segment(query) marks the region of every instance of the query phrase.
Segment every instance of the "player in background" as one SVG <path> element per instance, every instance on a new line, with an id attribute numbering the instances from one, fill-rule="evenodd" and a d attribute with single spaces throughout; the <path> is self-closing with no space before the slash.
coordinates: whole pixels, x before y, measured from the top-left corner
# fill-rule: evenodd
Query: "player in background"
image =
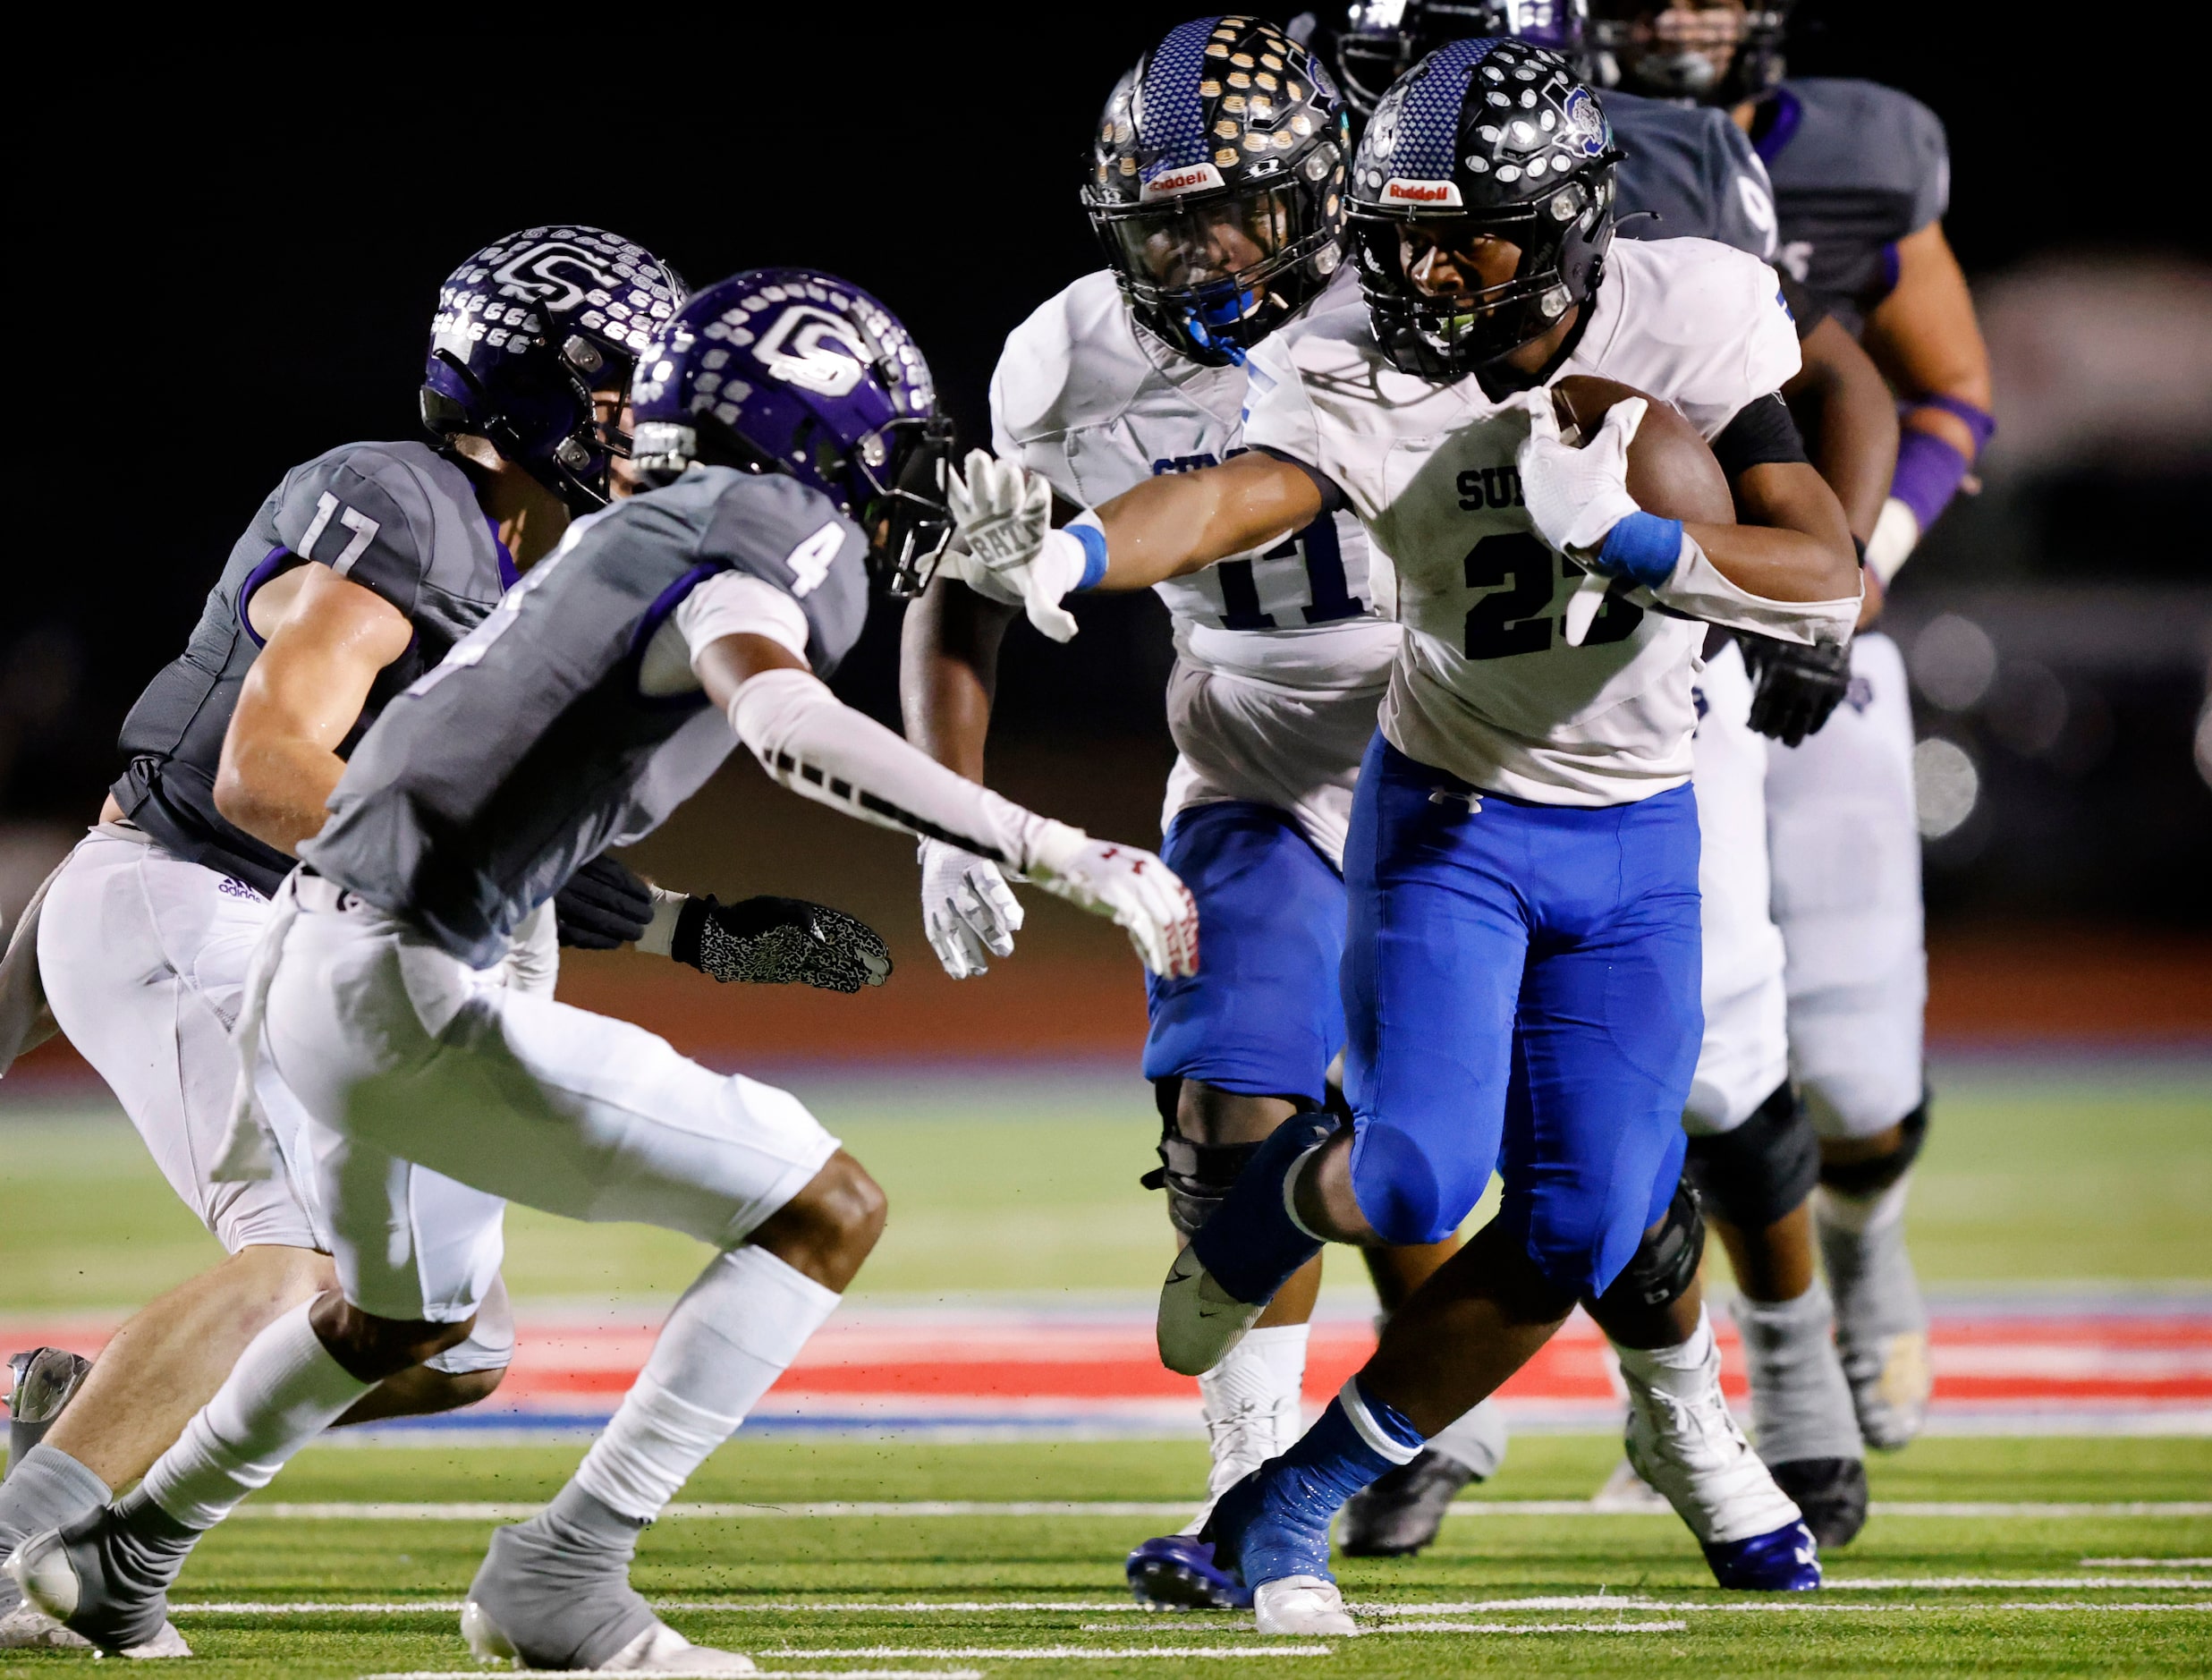
<path id="1" fill-rule="evenodd" d="M 1203 1536 L 1252 1589 L 1262 1632 L 1355 1632 L 1327 1570 L 1329 1521 L 1341 1504 L 1496 1387 L 1584 1301 L 1615 1337 L 1634 1405 L 1629 1452 L 1692 1527 L 1724 1585 L 1801 1589 L 1818 1584 L 1814 1542 L 1728 1415 L 1695 1278 L 1701 1227 L 1677 1184 L 1699 1028 L 1696 811 L 1689 792 L 1691 667 L 1708 619 L 1806 641 L 1844 639 L 1860 605 L 1855 558 L 1836 499 L 1807 462 L 1777 389 L 1799 365 L 1794 332 L 1762 264 L 1705 242 L 1611 244 L 1612 139 L 1596 98 L 1554 54 L 1487 38 L 1445 47 L 1402 81 L 1378 108 L 1354 161 L 1351 209 L 1364 301 L 1332 294 L 1252 352 L 1246 455 L 1198 473 L 1157 478 L 1051 531 L 1042 488 L 1009 464 L 974 470 L 953 491 L 960 574 L 1019 591 L 1033 620 L 1050 620 L 1072 588 L 1141 587 L 1255 548 L 1341 505 L 1360 513 L 1407 632 L 1360 779 L 1347 844 L 1346 1087 L 1356 1125 L 1303 1112 L 1276 1130 L 1168 1273 L 1158 1323 L 1164 1362 L 1193 1372 L 1218 1359 L 1325 1241 L 1428 1243 L 1458 1228 L 1504 1153 L 1502 1211 L 1390 1318 L 1377 1354 L 1301 1441 L 1222 1498 Z M 1616 378 L 1673 403 L 1711 441 L 1748 524 L 1682 524 L 1640 510 L 1623 486 L 1640 399 L 1615 405 L 1586 449 L 1564 444 L 1548 386 L 1571 372 Z"/>
<path id="2" fill-rule="evenodd" d="M 1165 703 L 1179 756 L 1165 793 L 1164 854 L 1198 899 L 1207 962 L 1195 977 L 1150 980 L 1144 1073 L 1155 1085 L 1163 1125 L 1157 1173 L 1176 1231 L 1187 1239 L 1277 1124 L 1330 1100 L 1329 1071 L 1343 1043 L 1337 977 L 1343 939 L 1343 844 L 1355 779 L 1400 633 L 1374 615 L 1366 535 L 1353 514 L 1339 511 L 1265 550 L 1161 586 L 1179 655 Z M 1321 293 L 1342 267 L 1343 190 L 1351 149 L 1341 101 L 1325 67 L 1264 20 L 1204 17 L 1174 29 L 1119 81 L 1105 104 L 1082 196 L 1108 262 L 1044 304 L 1010 336 L 991 384 L 995 447 L 1048 482 L 1064 517 L 1162 473 L 1194 471 L 1241 454 L 1246 354 Z M 1214 1565 L 1199 1533 L 1218 1494 L 1295 1440 L 1318 1262 L 1277 1296 L 1254 1331 L 1199 1384 L 1212 1453 L 1208 1497 L 1182 1532 L 1146 1541 L 1128 1556 L 1127 1576 L 1141 1601 L 1171 1607 L 1247 1608 L 1250 1594 Z M 999 640 L 1017 609 L 941 577 L 906 618 L 903 689 L 908 734 L 942 762 L 980 782 Z M 925 922 L 949 973 L 962 979 L 1011 954 L 1021 910 L 990 862 L 928 840 L 921 846 Z M 1496 1468 L 1503 1444 L 1493 1408 L 1481 1408 L 1439 1435 L 1431 1480 L 1451 1492 Z M 1426 1250 L 1383 1253 L 1375 1268 L 1386 1304 L 1403 1298 L 1442 1258 Z"/>
<path id="3" fill-rule="evenodd" d="M 652 1033 L 501 982 L 513 952 L 545 940 L 554 892 L 583 861 L 652 830 L 743 742 L 775 781 L 869 822 L 954 840 L 1125 926 L 1149 965 L 1178 974 L 1195 965 L 1196 916 L 1186 892 L 1157 859 L 1027 812 L 957 776 L 834 698 L 823 682 L 860 634 L 870 573 L 897 565 L 923 577 L 945 530 L 937 486 L 944 436 L 926 363 L 900 325 L 872 299 L 827 275 L 785 269 L 742 275 L 693 298 L 642 352 L 633 388 L 639 473 L 666 487 L 622 502 L 530 573 L 472 633 L 386 705 L 329 795 L 329 817 L 277 892 L 236 1029 L 243 1072 L 224 1154 L 238 1176 L 267 1164 L 271 1088 L 295 1092 L 314 1200 L 333 1235 L 339 1287 L 275 1319 L 138 1489 L 113 1506 L 26 1540 L 6 1565 L 30 1599 L 106 1650 L 137 1647 L 162 1626 L 166 1591 L 197 1539 L 384 1377 L 463 1341 L 496 1276 L 505 1198 L 577 1218 L 645 1220 L 700 1238 L 717 1252 L 671 1313 L 646 1366 L 574 1478 L 540 1516 L 496 1532 L 462 1618 L 477 1655 L 544 1668 L 727 1672 L 735 1663 L 668 1630 L 627 1582 L 636 1538 L 821 1325 L 882 1229 L 882 1192 L 792 1096 L 688 1062 Z M 433 1171 L 453 1188 L 428 1218 L 420 1192 Z"/>
<path id="4" fill-rule="evenodd" d="M 1835 1302 L 1838 1338 L 1866 1441 L 1894 1449 L 1919 1432 L 1931 1387 L 1925 1307 L 1905 1245 L 1903 1218 L 1910 1170 L 1928 1124 L 1922 1039 L 1926 976 L 1908 683 L 1896 644 L 1862 624 L 1847 666 L 1796 653 L 1760 662 L 1759 708 L 1776 715 L 1835 708 L 1826 725 L 1773 753 L 1767 777 L 1776 915 L 1787 947 L 1792 1065 L 1822 1141 L 1815 1220 Z M 1993 430 L 1987 361 L 1967 285 L 1941 229 L 1950 182 L 1941 123 L 1911 97 L 1866 81 L 1785 77 L 1783 47 L 1790 4 L 1716 0 L 1667 6 L 1593 0 L 1597 41 L 1623 87 L 1724 108 L 1752 140 L 1776 189 L 1783 266 L 1862 344 L 1894 390 L 1903 423 L 1887 499 L 1867 547 L 1869 623 L 1889 581 L 1967 478 Z"/>
<path id="5" fill-rule="evenodd" d="M 489 612 L 506 588 L 558 542 L 573 513 L 604 505 L 610 449 L 599 422 L 617 407 L 633 356 L 679 301 L 674 278 L 649 252 L 601 229 L 568 225 L 529 229 L 485 248 L 455 270 L 442 287 L 421 400 L 430 441 L 343 445 L 289 472 L 235 544 L 183 654 L 157 675 L 127 716 L 119 742 L 128 760 L 94 827 L 50 880 L 17 937 L 37 938 L 34 983 L 55 1022 L 116 1094 L 174 1189 L 228 1251 L 228 1260 L 164 1296 L 122 1327 L 57 1421 L 0 1486 L 0 1548 L 98 1509 L 170 1444 L 267 1322 L 330 1285 L 334 1272 L 309 1199 L 288 1172 L 243 1184 L 214 1177 L 237 1065 L 229 1039 L 269 904 L 353 748 L 384 707 Z M 513 1349 L 504 1291 L 495 1291 L 474 1336 L 416 1369 L 395 1370 L 341 1418 L 348 1422 L 463 1406 L 496 1388 Z M 14 1637 L 44 1638 L 47 1630 L 1 1581 Z M 271 1105 L 286 1125 L 297 1117 L 279 1095 Z"/>
<path id="6" fill-rule="evenodd" d="M 1705 1039 L 1684 1121 L 1692 1137 L 1684 1169 L 1730 1256 L 1740 1290 L 1734 1311 L 1749 1354 L 1758 1447 L 1824 1548 L 1846 1542 L 1863 1523 L 1867 1498 L 1858 1426 L 1833 1343 L 1831 1311 L 1816 1273 L 1807 1201 L 1813 1187 L 1818 1141 L 1788 1080 L 1783 947 L 1768 906 L 1763 742 L 1751 726 L 1742 649 L 1753 638 L 1715 632 L 1701 677 L 1694 787 L 1700 814 Z M 1615 192 L 1623 238 L 1709 238 L 1771 261 L 1776 247 L 1771 188 L 1746 135 L 1722 112 L 1608 90 L 1602 100 L 1622 150 Z M 1786 277 L 1782 279 L 1805 364 L 1782 388 L 1808 439 L 1808 454 L 1842 500 L 1856 540 L 1872 535 L 1897 445 L 1894 412 L 1879 372 L 1849 335 Z M 1581 63 L 1588 46 L 1583 0 L 1400 0 L 1400 4 L 1355 4 L 1332 42 L 1349 101 L 1364 115 L 1403 70 L 1449 40 L 1507 33 Z M 1427 1455 L 1360 1493 L 1347 1506 L 1339 1542 L 1350 1553 L 1415 1551 L 1435 1538 L 1443 1505 L 1382 1498 L 1422 1474 Z M 1598 1496 L 1600 1503 L 1631 1509 L 1665 1505 L 1624 1464 Z"/>

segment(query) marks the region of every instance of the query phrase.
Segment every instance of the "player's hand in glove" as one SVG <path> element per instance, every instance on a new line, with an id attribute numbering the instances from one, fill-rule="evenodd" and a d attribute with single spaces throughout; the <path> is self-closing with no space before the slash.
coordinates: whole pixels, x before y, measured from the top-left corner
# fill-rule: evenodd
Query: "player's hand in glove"
<path id="1" fill-rule="evenodd" d="M 581 866 L 555 896 L 555 912 L 560 946 L 598 950 L 613 949 L 636 941 L 645 931 L 653 912 L 651 891 L 645 880 L 615 859 L 602 854 Z"/>
<path id="2" fill-rule="evenodd" d="M 1851 661 L 1849 645 L 1801 645 L 1740 631 L 1736 635 L 1756 685 L 1748 719 L 1752 729 L 1792 748 L 1820 730 L 1849 692 Z"/>
<path id="3" fill-rule="evenodd" d="M 893 969 L 885 942 L 864 922 L 834 909 L 798 899 L 762 895 L 725 905 L 708 895 L 686 898 L 677 914 L 668 955 L 718 980 L 775 984 L 795 982 L 847 994 L 886 982 Z"/>
<path id="4" fill-rule="evenodd" d="M 1041 818 L 1026 848 L 1022 877 L 1080 908 L 1107 917 L 1124 929 L 1147 969 L 1165 978 L 1187 978 L 1198 972 L 1199 921 L 1194 899 L 1179 878 L 1157 856 L 1139 848 L 1092 839 L 1081 829 Z"/>
<path id="5" fill-rule="evenodd" d="M 941 567 L 988 598 L 1022 607 L 1034 627 L 1052 640 L 1064 643 L 1077 632 L 1077 621 L 1059 603 L 1083 578 L 1087 555 L 1078 541 L 1050 530 L 1052 491 L 1047 480 L 1014 462 L 998 460 L 981 449 L 971 452 L 962 470 L 948 478 L 945 497 L 955 525 Z"/>
<path id="6" fill-rule="evenodd" d="M 920 844 L 922 912 L 928 941 L 947 973 L 957 980 L 987 972 L 987 955 L 1007 957 L 1013 953 L 1013 934 L 1022 927 L 1025 913 L 995 861 L 943 842 L 925 838 Z"/>
<path id="7" fill-rule="evenodd" d="M 1641 511 L 1626 488 L 1627 454 L 1648 405 L 1640 398 L 1627 398 L 1612 404 L 1594 435 L 1580 448 L 1564 441 L 1549 390 L 1540 389 L 1529 395 L 1530 435 L 1518 452 L 1517 463 L 1529 516 L 1541 539 L 1555 551 L 1590 564 L 1619 522 Z"/>

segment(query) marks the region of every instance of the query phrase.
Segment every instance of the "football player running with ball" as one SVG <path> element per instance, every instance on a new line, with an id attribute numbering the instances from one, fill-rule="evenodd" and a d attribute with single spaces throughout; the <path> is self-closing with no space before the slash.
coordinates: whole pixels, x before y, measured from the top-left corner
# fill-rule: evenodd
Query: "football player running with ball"
<path id="1" fill-rule="evenodd" d="M 1500 1215 L 1393 1314 L 1377 1353 L 1300 1442 L 1223 1497 L 1204 1536 L 1254 1592 L 1259 1626 L 1270 1633 L 1354 1632 L 1327 1568 L 1329 1520 L 1345 1500 L 1494 1390 L 1588 1300 L 1615 1341 L 1634 1404 L 1630 1455 L 1691 1524 L 1724 1585 L 1799 1590 L 1818 1584 L 1813 1540 L 1728 1415 L 1694 1271 L 1699 1227 L 1678 1191 L 1687 1095 L 1700 1039 L 1697 815 L 1691 793 L 1691 676 L 1708 622 L 1737 624 L 1800 642 L 1845 641 L 1860 604 L 1857 564 L 1841 507 L 1804 456 L 1776 391 L 1799 368 L 1795 334 L 1764 264 L 1699 240 L 1612 243 L 1612 138 L 1596 97 L 1555 54 L 1487 38 L 1432 54 L 1382 101 L 1354 159 L 1351 207 L 1363 300 L 1330 298 L 1252 352 L 1246 454 L 1215 469 L 1152 480 L 1048 533 L 1032 496 L 996 468 L 962 486 L 960 569 L 1021 590 L 1035 618 L 1080 586 L 1140 587 L 1258 548 L 1339 505 L 1360 514 L 1407 631 L 1360 778 L 1347 843 L 1346 1085 L 1355 1124 L 1301 1113 L 1274 1132 L 1170 1272 L 1160 1300 L 1160 1351 L 1175 1370 L 1214 1364 L 1326 1241 L 1429 1243 L 1458 1228 L 1496 1166 L 1506 1182 Z M 1639 421 L 1673 445 L 1672 477 L 1645 496 L 1685 506 L 1686 521 L 1645 509 L 1626 489 Z M 1573 374 L 1616 381 L 1682 411 L 1673 415 L 1617 388 L 1554 389 Z M 1588 445 L 1563 439 L 1562 399 Z M 1684 454 L 1690 426 L 1713 446 Z"/>
<path id="2" fill-rule="evenodd" d="M 1920 1432 L 1931 1388 L 1927 1312 L 1904 1241 L 1908 1179 L 1928 1126 L 1922 1050 L 1926 970 L 1908 682 L 1896 644 L 1872 628 L 1884 590 L 1962 485 L 1993 432 L 1987 359 L 1966 284 L 1941 228 L 1950 182 L 1945 134 L 1936 115 L 1906 94 L 1865 81 L 1784 77 L 1788 0 L 1747 5 L 1744 0 L 1592 0 L 1594 31 L 1624 87 L 1664 98 L 1693 99 L 1727 112 L 1750 136 L 1775 185 L 1782 265 L 1837 323 L 1855 333 L 1895 391 L 1903 421 L 1886 498 L 1866 546 L 1867 608 L 1849 651 L 1758 649 L 1753 725 L 1778 738 L 1766 776 L 1775 916 L 1786 946 L 1790 1064 L 1820 1139 L 1815 1222 L 1835 1300 L 1837 1338 L 1866 1442 L 1894 1449 Z"/>
<path id="3" fill-rule="evenodd" d="M 789 1093 L 698 1066 L 644 1030 L 500 983 L 501 969 L 581 861 L 652 830 L 742 742 L 784 785 L 875 824 L 956 843 L 1123 924 L 1156 971 L 1187 974 L 1195 963 L 1196 912 L 1159 860 L 1028 812 L 954 775 L 835 699 L 823 683 L 860 634 L 871 570 L 925 575 L 945 533 L 936 481 L 944 436 L 926 363 L 902 327 L 875 300 L 828 275 L 793 269 L 742 275 L 694 297 L 642 351 L 632 391 L 639 475 L 659 488 L 617 505 L 536 567 L 448 657 L 386 703 L 329 796 L 329 816 L 275 895 L 236 1027 L 243 1073 L 225 1154 L 237 1176 L 267 1167 L 267 1094 L 277 1081 L 305 1113 L 298 1150 L 332 1235 L 339 1287 L 281 1315 L 250 1345 L 219 1391 L 123 1501 L 24 1542 L 6 1566 L 30 1599 L 106 1650 L 139 1647 L 163 1625 L 166 1591 L 198 1539 L 386 1375 L 463 1341 L 497 1273 L 505 1199 L 576 1218 L 653 1222 L 708 1243 L 716 1252 L 670 1314 L 646 1366 L 572 1480 L 539 1516 L 498 1531 L 469 1592 L 462 1628 L 476 1652 L 542 1668 L 728 1672 L 743 1659 L 690 1646 L 628 1584 L 635 1539 L 794 1358 L 875 1244 L 886 1208 L 873 1180 Z M 452 1187 L 428 1218 L 420 1192 L 433 1173 Z"/>
<path id="4" fill-rule="evenodd" d="M 1259 551 L 1160 585 L 1179 654 L 1166 703 L 1179 756 L 1166 790 L 1164 854 L 1198 899 L 1206 964 L 1195 977 L 1151 980 L 1144 1065 L 1163 1119 L 1158 1183 L 1181 1237 L 1199 1228 L 1264 1139 L 1291 1116 L 1322 1107 L 1343 1035 L 1338 981 L 1345 917 L 1341 860 L 1358 770 L 1401 634 L 1374 614 L 1365 530 L 1351 510 L 1336 510 Z M 1047 301 L 1010 336 L 990 388 L 997 453 L 1034 471 L 1065 517 L 1162 474 L 1196 471 L 1242 454 L 1246 355 L 1345 275 L 1343 205 L 1351 148 L 1341 104 L 1326 70 L 1270 23 L 1229 15 L 1195 20 L 1171 31 L 1113 89 L 1101 116 L 1083 199 L 1110 263 Z M 1217 1496 L 1295 1439 L 1318 1263 L 1281 1291 L 1245 1340 L 1198 1379 L 1212 1454 L 1208 1498 L 1182 1532 L 1146 1541 L 1128 1555 L 1127 1577 L 1140 1601 L 1175 1608 L 1248 1608 L 1250 1593 L 1214 1565 L 1199 1533 Z M 1017 608 L 945 578 L 907 615 L 903 688 L 908 734 L 944 763 L 980 782 L 998 641 Z M 1011 954 L 1021 913 L 994 864 L 933 840 L 921 845 L 925 920 L 948 972 L 962 979 Z M 1503 1455 L 1495 1408 L 1481 1407 L 1440 1432 L 1414 1500 L 1439 1505 Z M 1377 1252 L 1378 1285 L 1400 1299 L 1436 1264 L 1428 1250 Z M 1189 156 L 1163 161 L 1187 132 Z"/>

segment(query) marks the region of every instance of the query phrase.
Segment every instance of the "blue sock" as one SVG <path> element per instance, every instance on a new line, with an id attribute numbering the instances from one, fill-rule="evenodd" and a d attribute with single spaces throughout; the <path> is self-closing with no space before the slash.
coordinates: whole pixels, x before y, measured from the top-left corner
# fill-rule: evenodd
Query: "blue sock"
<path id="1" fill-rule="evenodd" d="M 1292 1275 L 1320 1251 L 1321 1243 L 1293 1221 L 1285 1205 L 1284 1181 L 1292 1167 L 1308 1151 L 1334 1134 L 1339 1122 L 1322 1109 L 1294 1114 L 1262 1143 L 1218 1209 L 1192 1240 L 1192 1250 L 1217 1283 L 1235 1299 L 1248 1302 L 1267 1302 Z"/>
<path id="2" fill-rule="evenodd" d="M 1316 1423 L 1286 1452 L 1225 1496 L 1207 1532 L 1229 1551 L 1247 1587 L 1294 1574 L 1314 1574 L 1330 1580 L 1328 1526 L 1335 1515 L 1355 1493 L 1419 1455 L 1425 1439 L 1396 1409 L 1363 1393 L 1356 1377 L 1349 1380 Z"/>

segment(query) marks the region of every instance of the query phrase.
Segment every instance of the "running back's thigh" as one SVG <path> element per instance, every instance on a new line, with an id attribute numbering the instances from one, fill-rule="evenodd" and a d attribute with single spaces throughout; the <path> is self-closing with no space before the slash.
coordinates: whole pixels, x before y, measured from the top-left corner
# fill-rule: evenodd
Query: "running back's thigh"
<path id="1" fill-rule="evenodd" d="M 1324 1099 L 1326 1070 L 1342 1046 L 1343 1033 L 1338 973 L 1343 946 L 1344 895 L 1342 880 L 1285 810 L 1249 802 L 1223 802 L 1188 808 L 1174 820 L 1161 853 L 1191 891 L 1199 912 L 1201 964 L 1193 977 L 1148 980 L 1148 1030 L 1142 1068 L 1148 1079 L 1182 1076 L 1235 1093 Z"/>
<path id="2" fill-rule="evenodd" d="M 1634 1253 L 1644 1231 L 1663 1215 L 1678 1181 L 1687 1142 L 1680 1120 L 1701 1039 L 1697 817 L 1690 789 L 1679 788 L 1629 805 L 1595 810 L 1504 809 L 1525 830 L 1526 891 L 1538 920 L 1519 999 L 1513 1091 L 1506 1111 L 1500 1219 L 1555 1287 L 1576 1294 L 1602 1294 Z"/>
<path id="3" fill-rule="evenodd" d="M 1816 1124 L 1826 1135 L 1865 1135 L 1894 1124 L 1921 1101 L 1926 966 L 1918 831 L 1911 780 L 1912 730 L 1905 672 L 1896 644 L 1885 635 L 1870 632 L 1853 641 L 1851 693 L 1821 730 L 1795 749 L 1774 748 L 1767 786 L 1776 914 L 1786 945 L 1791 1060 Z"/>
<path id="4" fill-rule="evenodd" d="M 303 910 L 286 940 L 269 995 L 267 1035 L 275 1066 L 319 1122 L 357 1141 L 489 1194 L 578 1219 L 654 1223 L 724 1247 L 735 1245 L 801 1190 L 836 1151 L 836 1142 L 789 1092 L 701 1067 L 641 1027 L 500 987 L 494 970 L 479 975 L 391 919 L 360 910 Z"/>
<path id="5" fill-rule="evenodd" d="M 231 1253 L 247 1245 L 318 1246 L 303 1200 L 287 1173 L 251 1184 L 216 1184 L 208 1175 L 220 1154 L 237 1075 L 230 1030 L 239 1008 L 250 955 L 267 917 L 268 904 L 249 887 L 199 864 L 178 859 L 146 840 L 94 832 L 81 843 L 50 887 L 40 921 L 38 958 L 42 980 L 58 1025 L 116 1095 L 170 1185 Z"/>
<path id="6" fill-rule="evenodd" d="M 1699 717 L 1695 741 L 1694 788 L 1700 836 L 1699 878 L 1703 933 L 1702 1002 L 1705 1023 L 1698 1065 L 1682 1119 L 1692 1133 L 1726 1133 L 1740 1124 L 1788 1077 L 1784 940 L 1771 916 L 1766 786 L 1768 741 L 1749 726 L 1752 686 L 1739 648 L 1733 641 L 1716 654 L 1699 678 Z"/>
<path id="7" fill-rule="evenodd" d="M 1356 1118 L 1352 1176 L 1361 1213 L 1384 1241 L 1400 1245 L 1437 1242 L 1457 1229 L 1487 1186 L 1497 1156 L 1510 1069 L 1513 1021 L 1528 935 L 1505 862 L 1493 852 L 1463 783 L 1398 753 L 1377 735 L 1363 768 L 1346 851 L 1348 922 L 1343 978 L 1347 1034 L 1345 1088 Z"/>

